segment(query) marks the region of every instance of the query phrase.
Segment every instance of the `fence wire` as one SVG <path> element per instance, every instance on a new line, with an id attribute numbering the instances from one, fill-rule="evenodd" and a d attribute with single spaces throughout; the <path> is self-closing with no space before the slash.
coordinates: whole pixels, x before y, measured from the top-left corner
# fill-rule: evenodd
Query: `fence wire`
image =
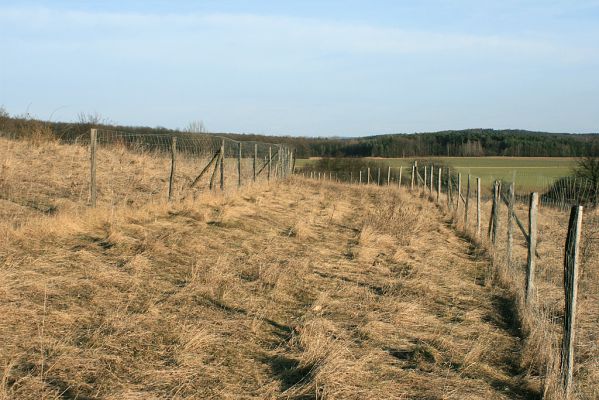
<path id="1" fill-rule="evenodd" d="M 278 144 L 236 141 L 227 138 L 204 134 L 139 134 L 103 129 L 96 129 L 96 202 L 98 206 L 129 206 L 138 207 L 148 203 L 192 199 L 209 190 L 228 190 L 252 183 L 281 179 L 291 174 L 293 160 L 291 149 Z M 12 220 L 17 225 L 32 217 L 51 215 L 64 210 L 81 211 L 91 204 L 90 180 L 91 174 L 90 151 L 92 134 L 84 135 L 65 141 L 44 141 L 39 143 L 29 140 L 17 139 L 6 134 L 0 136 L 0 217 Z M 174 173 L 171 179 L 174 154 Z"/>

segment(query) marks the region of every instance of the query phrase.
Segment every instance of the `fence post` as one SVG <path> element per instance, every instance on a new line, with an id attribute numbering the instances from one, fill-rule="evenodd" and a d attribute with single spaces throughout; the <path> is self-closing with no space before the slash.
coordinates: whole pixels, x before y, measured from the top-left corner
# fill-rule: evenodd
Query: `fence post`
<path id="1" fill-rule="evenodd" d="M 224 190 L 225 179 L 224 172 L 225 149 L 225 141 L 223 138 L 221 145 L 221 149 L 220 168 L 220 190 Z"/>
<path id="2" fill-rule="evenodd" d="M 438 173 L 437 192 L 437 203 L 441 202 L 440 201 L 441 188 L 442 178 L 442 168 L 438 168 Z"/>
<path id="3" fill-rule="evenodd" d="M 269 146 L 268 161 L 268 162 L 267 181 L 270 182 L 271 175 L 272 157 L 272 146 Z M 320 173 L 319 174 L 320 176 Z"/>
<path id="4" fill-rule="evenodd" d="M 388 166 L 387 183 L 388 187 L 390 185 L 391 175 L 391 166 Z"/>
<path id="5" fill-rule="evenodd" d="M 399 175 L 398 184 L 398 188 L 401 188 L 402 174 L 402 168 L 404 167 L 400 166 L 399 169 Z"/>
<path id="6" fill-rule="evenodd" d="M 456 212 L 458 216 L 459 214 L 460 205 L 461 199 L 461 173 L 458 173 L 457 193 L 457 201 Z"/>
<path id="7" fill-rule="evenodd" d="M 168 195 L 168 202 L 172 201 L 174 186 L 174 182 L 176 170 L 176 149 L 177 137 L 172 135 L 171 140 L 171 164 L 169 180 Z"/>
<path id="8" fill-rule="evenodd" d="M 573 376 L 574 352 L 575 323 L 577 302 L 579 245 L 581 233 L 582 218 L 583 210 L 583 206 L 572 206 L 565 249 L 564 266 L 564 278 L 565 308 L 561 354 L 561 380 L 562 386 L 566 399 L 570 398 Z"/>
<path id="9" fill-rule="evenodd" d="M 359 185 L 362 185 L 362 172 L 360 169 L 359 174 Z"/>
<path id="10" fill-rule="evenodd" d="M 494 230 L 496 216 L 497 200 L 497 181 L 494 181 L 493 185 L 492 200 L 492 206 L 488 229 L 488 238 L 492 243 L 494 246 L 495 242 L 495 236 L 494 238 L 495 228 Z"/>
<path id="11" fill-rule="evenodd" d="M 253 165 L 253 179 L 254 183 L 256 180 L 256 176 L 257 160 L 257 155 L 258 151 L 257 149 L 258 145 L 256 144 L 254 144 L 254 148 Z"/>
<path id="12" fill-rule="evenodd" d="M 378 167 L 377 184 L 378 185 L 380 186 L 381 184 L 381 169 L 382 168 Z"/>
<path id="13" fill-rule="evenodd" d="M 447 205 L 449 210 L 452 211 L 453 207 L 452 194 L 452 183 L 451 174 L 451 170 L 448 166 L 447 187 Z"/>
<path id="14" fill-rule="evenodd" d="M 469 202 L 471 190 L 471 178 L 470 174 L 468 174 L 467 179 L 467 186 L 465 202 L 464 215 L 464 224 L 466 228 L 468 224 L 469 210 Z"/>
<path id="15" fill-rule="evenodd" d="M 508 208 L 507 231 L 507 252 L 506 256 L 507 260 L 507 265 L 511 266 L 512 255 L 513 243 L 513 223 L 514 201 L 515 197 L 514 188 L 514 183 L 512 182 L 509 187 L 508 198 Z"/>
<path id="16" fill-rule="evenodd" d="M 241 169 L 242 149 L 242 143 L 240 142 L 238 142 L 238 161 L 237 165 L 238 173 L 238 187 L 241 187 L 242 181 L 241 173 Z"/>
<path id="17" fill-rule="evenodd" d="M 411 180 L 411 184 L 410 189 L 412 191 L 414 190 L 415 176 L 416 160 L 412 166 Z"/>
<path id="18" fill-rule="evenodd" d="M 430 177 L 429 192 L 429 197 L 431 197 L 432 198 L 434 182 L 434 167 L 435 166 L 431 165 Z"/>
<path id="19" fill-rule="evenodd" d="M 97 138 L 97 129 L 91 129 L 90 134 L 90 201 L 91 207 L 96 207 L 97 192 L 96 183 L 96 160 Z"/>
<path id="20" fill-rule="evenodd" d="M 424 168 L 424 177 L 423 188 L 426 193 L 427 185 L 427 181 L 428 177 L 427 175 L 428 169 L 425 165 Z"/>
<path id="21" fill-rule="evenodd" d="M 534 192 L 530 195 L 529 218 L 529 235 L 527 259 L 526 280 L 526 287 L 525 300 L 527 304 L 530 304 L 533 298 L 534 292 L 535 259 L 536 253 L 537 231 L 537 219 L 538 197 L 538 193 Z"/>
<path id="22" fill-rule="evenodd" d="M 480 237 L 481 231 L 481 191 L 480 178 L 477 177 L 477 191 L 476 189 L 477 197 L 477 222 L 476 233 L 477 237 Z"/>
<path id="23" fill-rule="evenodd" d="M 371 184 L 370 183 L 370 168 L 367 168 L 367 185 Z"/>

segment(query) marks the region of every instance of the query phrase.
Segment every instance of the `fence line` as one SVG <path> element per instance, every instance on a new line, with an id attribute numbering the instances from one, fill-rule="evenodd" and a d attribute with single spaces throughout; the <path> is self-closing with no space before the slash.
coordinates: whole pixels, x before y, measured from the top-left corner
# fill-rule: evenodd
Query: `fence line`
<path id="1" fill-rule="evenodd" d="M 252 183 L 283 179 L 291 175 L 294 161 L 293 149 L 275 143 L 243 142 L 217 136 L 200 134 L 139 134 L 108 129 L 92 129 L 88 134 L 62 141 L 54 140 L 41 143 L 33 143 L 24 139 L 15 139 L 8 135 L 0 135 L 0 201 L 4 202 L 0 215 L 18 225 L 31 218 L 68 210 L 79 212 L 89 206 L 136 206 L 158 202 L 172 202 L 195 198 L 203 192 L 216 189 L 231 190 Z M 267 167 L 270 171 L 269 176 L 260 172 Z"/>
<path id="2" fill-rule="evenodd" d="M 493 255 L 500 250 L 500 230 L 505 229 L 506 234 L 505 257 L 507 267 L 517 274 L 514 252 L 514 225 L 518 227 L 525 243 L 526 253 L 522 281 L 522 295 L 525 300 L 525 306 L 531 311 L 547 306 L 538 303 L 539 296 L 537 292 L 546 289 L 547 281 L 539 288 L 536 266 L 538 259 L 544 264 L 540 272 L 547 273 L 548 264 L 560 258 L 555 256 L 541 258 L 537 247 L 539 206 L 546 207 L 549 213 L 563 213 L 564 207 L 571 205 L 571 215 L 567 233 L 566 244 L 562 251 L 564 262 L 563 272 L 564 298 L 564 310 L 563 327 L 561 331 L 562 342 L 560 353 L 560 390 L 566 399 L 571 395 L 574 379 L 574 341 L 577 315 L 578 269 L 579 250 L 582 227 L 582 213 L 583 207 L 572 202 L 586 202 L 595 205 L 597 200 L 589 198 L 590 189 L 578 178 L 564 178 L 553 183 L 549 190 L 541 194 L 533 192 L 526 195 L 516 193 L 514 179 L 507 183 L 497 180 L 492 184 L 491 196 L 483 196 L 481 190 L 481 179 L 476 176 L 476 221 L 474 237 L 480 238 L 483 201 L 491 201 L 488 235 Z M 462 173 L 453 174 L 449 168 L 442 176 L 442 168 L 438 168 L 437 197 L 433 197 L 433 180 L 434 168 L 413 162 L 410 177 L 403 177 L 410 192 L 420 195 L 441 204 L 439 199 L 442 193 L 446 196 L 447 202 L 446 209 L 453 213 L 455 221 L 461 221 L 466 231 L 471 228 L 470 211 L 470 199 L 472 195 L 471 178 L 469 174 L 466 183 L 466 192 L 462 194 Z M 516 210 L 522 208 L 526 203 L 528 216 L 527 227 L 518 217 Z M 401 188 L 402 183 L 399 177 L 397 186 L 392 185 L 393 171 L 389 167 L 387 183 L 382 186 Z M 507 213 L 507 221 L 503 229 L 500 214 Z M 577 194 L 572 188 L 582 187 L 583 191 Z M 424 173 L 424 179 L 420 174 L 419 169 Z M 356 184 L 364 184 L 361 179 Z M 572 185 L 576 180 L 578 186 Z M 355 183 L 350 178 L 349 183 Z M 458 193 L 454 198 L 453 192 Z M 556 325 L 552 323 L 554 330 Z"/>

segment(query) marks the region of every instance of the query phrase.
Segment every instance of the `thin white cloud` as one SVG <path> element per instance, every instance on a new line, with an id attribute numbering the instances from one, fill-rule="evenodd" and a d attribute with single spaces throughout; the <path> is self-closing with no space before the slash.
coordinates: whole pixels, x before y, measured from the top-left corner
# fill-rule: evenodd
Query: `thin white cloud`
<path id="1" fill-rule="evenodd" d="M 3 26 L 4 36 L 17 36 L 24 30 L 46 33 L 47 40 L 52 40 L 54 34 L 65 41 L 127 39 L 134 38 L 138 42 L 148 41 L 148 45 L 157 40 L 176 38 L 182 42 L 198 42 L 210 41 L 221 44 L 230 44 L 241 48 L 254 47 L 261 49 L 293 53 L 297 50 L 371 55 L 442 54 L 454 54 L 458 53 L 530 57 L 552 57 L 581 61 L 591 58 L 596 59 L 598 53 L 597 48 L 578 47 L 576 43 L 565 43 L 549 36 L 519 37 L 500 35 L 463 34 L 434 31 L 419 31 L 343 22 L 281 16 L 270 16 L 234 14 L 157 14 L 75 11 L 63 11 L 45 8 L 13 8 L 0 8 L 0 22 Z M 12 34 L 8 27 L 16 28 Z"/>

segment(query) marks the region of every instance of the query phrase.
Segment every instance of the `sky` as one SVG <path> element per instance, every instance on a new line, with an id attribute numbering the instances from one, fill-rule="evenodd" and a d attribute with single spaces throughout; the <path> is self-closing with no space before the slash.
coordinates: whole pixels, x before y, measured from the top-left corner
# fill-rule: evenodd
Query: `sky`
<path id="1" fill-rule="evenodd" d="M 209 131 L 306 136 L 357 136 L 472 128 L 510 128 L 559 132 L 599 132 L 599 1 L 583 0 L 413 0 L 328 0 L 84 1 L 0 1 L 0 106 L 13 115 L 29 114 L 43 120 L 76 121 L 81 113 L 96 113 L 116 124 L 185 128 L 191 121 L 202 121 Z"/>

